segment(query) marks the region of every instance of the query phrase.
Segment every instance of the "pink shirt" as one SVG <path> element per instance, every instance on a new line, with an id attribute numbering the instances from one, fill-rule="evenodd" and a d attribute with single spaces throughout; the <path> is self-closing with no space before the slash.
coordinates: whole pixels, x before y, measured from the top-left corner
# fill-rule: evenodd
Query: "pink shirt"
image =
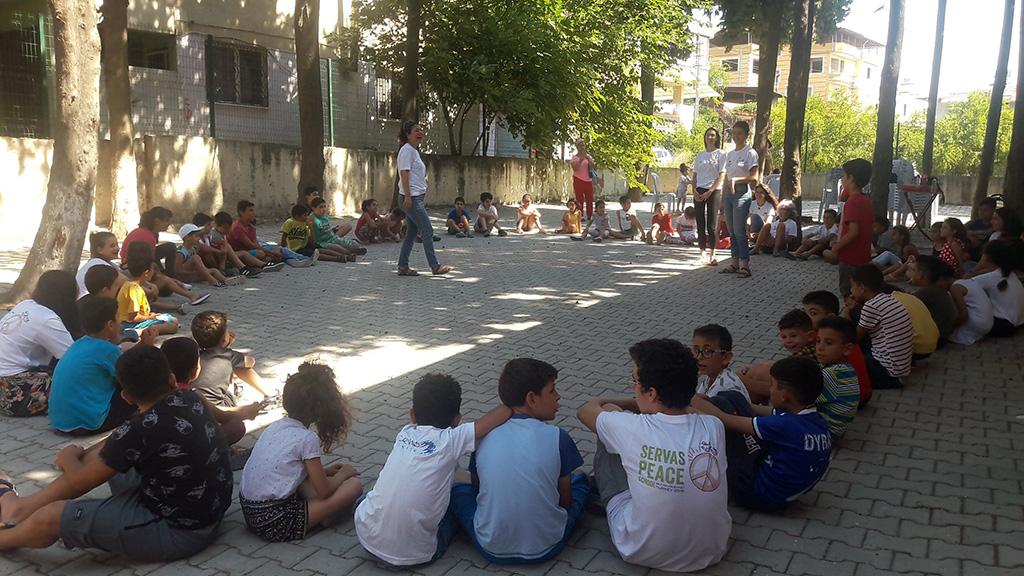
<path id="1" fill-rule="evenodd" d="M 150 246 L 154 255 L 158 239 L 158 236 L 152 231 L 143 227 L 139 227 L 128 233 L 121 245 L 120 258 L 122 262 L 127 262 L 126 258 L 128 247 L 132 242 L 144 242 Z"/>
<path id="2" fill-rule="evenodd" d="M 580 160 L 578 165 L 574 170 L 573 174 L 574 178 L 578 179 L 585 182 L 593 181 L 590 175 L 590 167 L 591 163 L 590 156 L 586 155 L 582 157 L 577 155 L 572 159 L 576 160 Z"/>

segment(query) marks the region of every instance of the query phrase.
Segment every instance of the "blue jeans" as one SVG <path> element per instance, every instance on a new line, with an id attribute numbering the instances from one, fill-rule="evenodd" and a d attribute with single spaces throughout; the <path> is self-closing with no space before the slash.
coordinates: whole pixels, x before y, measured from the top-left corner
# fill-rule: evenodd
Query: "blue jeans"
<path id="1" fill-rule="evenodd" d="M 731 194 L 724 195 L 723 202 L 725 213 L 725 218 L 729 228 L 731 243 L 730 251 L 732 257 L 740 262 L 749 261 L 749 246 L 746 236 L 746 225 L 753 196 L 747 184 L 737 184 Z"/>
<path id="2" fill-rule="evenodd" d="M 409 259 L 416 237 L 420 236 L 422 240 L 426 259 L 431 270 L 436 269 L 439 265 L 433 246 L 433 230 L 429 216 L 425 209 L 424 202 L 424 195 L 412 197 L 412 207 L 406 211 L 406 235 L 401 246 L 398 264 L 399 268 L 409 268 Z M 399 205 L 404 208 L 405 195 L 399 195 Z"/>
<path id="3" fill-rule="evenodd" d="M 572 534 L 590 498 L 590 484 L 584 473 L 574 473 L 571 478 L 572 503 L 568 509 L 565 531 L 561 540 L 550 550 L 539 558 L 495 557 L 480 545 L 475 532 L 475 514 L 477 507 L 477 489 L 470 484 L 455 484 L 452 489 L 449 512 L 453 512 L 474 546 L 484 559 L 492 563 L 502 565 L 525 564 L 537 564 L 545 562 L 557 556 L 564 548 Z"/>
<path id="4" fill-rule="evenodd" d="M 265 250 L 269 250 L 275 247 L 279 248 L 284 262 L 289 263 L 303 261 L 308 259 L 307 257 L 297 253 L 283 246 L 276 245 L 278 244 L 263 242 L 260 246 Z"/>

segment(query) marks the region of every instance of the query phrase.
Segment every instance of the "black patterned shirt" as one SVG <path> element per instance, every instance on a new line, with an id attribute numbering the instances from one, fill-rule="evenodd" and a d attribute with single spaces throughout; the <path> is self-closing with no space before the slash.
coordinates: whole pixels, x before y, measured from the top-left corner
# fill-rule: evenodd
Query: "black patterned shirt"
<path id="1" fill-rule="evenodd" d="M 147 412 L 135 415 L 113 431 L 100 453 L 102 460 L 113 469 L 123 473 L 134 468 L 141 477 L 140 496 L 143 505 L 175 527 L 186 529 L 198 529 L 220 522 L 232 499 L 233 481 L 226 441 L 217 423 L 207 411 L 200 397 L 190 390 L 178 390 L 169 395 Z"/>

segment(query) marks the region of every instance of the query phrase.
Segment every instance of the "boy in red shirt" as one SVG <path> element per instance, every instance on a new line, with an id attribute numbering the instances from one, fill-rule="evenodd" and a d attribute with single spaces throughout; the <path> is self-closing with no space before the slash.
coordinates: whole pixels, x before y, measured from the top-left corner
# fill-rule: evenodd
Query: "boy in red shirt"
<path id="1" fill-rule="evenodd" d="M 831 261 L 838 261 L 840 292 L 845 299 L 851 292 L 850 280 L 853 268 L 870 262 L 872 231 L 874 215 L 870 200 L 862 191 L 871 179 L 872 165 L 868 160 L 857 158 L 843 164 L 843 175 L 842 182 L 844 194 L 847 198 L 843 208 L 839 239 L 830 250 L 826 250 L 822 255 Z"/>
<path id="2" fill-rule="evenodd" d="M 656 203 L 654 207 L 654 213 L 652 216 L 651 226 L 646 237 L 646 242 L 650 244 L 654 243 L 663 244 L 667 238 L 674 236 L 675 232 L 672 225 L 671 214 L 667 211 L 662 203 Z"/>

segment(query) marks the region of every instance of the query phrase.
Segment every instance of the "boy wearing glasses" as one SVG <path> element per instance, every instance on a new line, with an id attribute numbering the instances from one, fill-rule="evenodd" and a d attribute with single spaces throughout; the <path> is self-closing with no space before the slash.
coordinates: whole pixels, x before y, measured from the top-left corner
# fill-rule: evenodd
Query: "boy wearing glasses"
<path id="1" fill-rule="evenodd" d="M 738 376 L 728 367 L 733 357 L 732 348 L 732 336 L 725 327 L 715 324 L 710 324 L 694 329 L 692 352 L 697 363 L 700 376 L 697 383 L 696 393 L 707 396 L 714 396 L 724 391 L 730 390 L 738 392 L 749 402 L 750 398 L 746 388 Z"/>

